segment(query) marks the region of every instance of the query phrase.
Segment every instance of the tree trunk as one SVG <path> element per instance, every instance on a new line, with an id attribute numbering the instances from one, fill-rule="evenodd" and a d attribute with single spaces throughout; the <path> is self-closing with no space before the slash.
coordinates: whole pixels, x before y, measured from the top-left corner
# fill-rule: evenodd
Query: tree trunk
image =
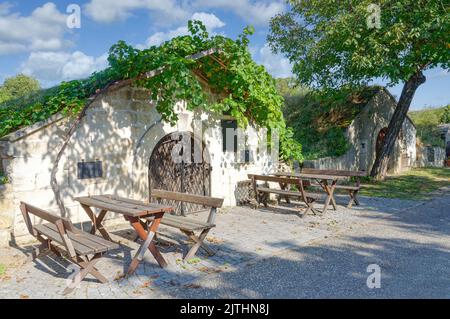
<path id="1" fill-rule="evenodd" d="M 421 84 L 425 83 L 426 79 L 421 70 L 419 71 L 411 77 L 405 84 L 403 88 L 402 93 L 388 127 L 388 129 L 382 149 L 377 156 L 371 172 L 371 176 L 378 180 L 384 179 L 387 173 L 389 160 L 393 152 L 395 144 L 398 138 L 399 134 L 408 112 L 413 98 L 417 89 Z"/>

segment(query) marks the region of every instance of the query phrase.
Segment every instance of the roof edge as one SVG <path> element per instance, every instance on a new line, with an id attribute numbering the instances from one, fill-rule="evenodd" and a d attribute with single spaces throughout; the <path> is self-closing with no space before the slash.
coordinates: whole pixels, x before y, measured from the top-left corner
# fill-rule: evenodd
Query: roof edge
<path id="1" fill-rule="evenodd" d="M 42 129 L 60 121 L 66 118 L 66 116 L 64 116 L 60 113 L 57 113 L 46 120 L 24 127 L 16 131 L 2 137 L 0 139 L 1 142 L 6 142 L 13 143 L 18 141 Z"/>

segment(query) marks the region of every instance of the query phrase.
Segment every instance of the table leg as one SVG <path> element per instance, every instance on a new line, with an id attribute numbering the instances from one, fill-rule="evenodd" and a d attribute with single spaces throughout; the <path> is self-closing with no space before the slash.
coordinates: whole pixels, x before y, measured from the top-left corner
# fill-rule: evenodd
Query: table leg
<path id="1" fill-rule="evenodd" d="M 337 182 L 336 180 L 333 180 L 331 187 L 328 186 L 328 183 L 325 179 L 323 182 L 322 180 L 324 190 L 326 191 L 327 195 L 323 211 L 323 214 L 325 214 L 330 203 L 331 202 L 334 208 L 335 211 L 336 209 L 336 204 L 334 198 L 334 192 Z"/>
<path id="2" fill-rule="evenodd" d="M 93 224 L 91 231 L 91 234 L 96 234 L 94 233 L 98 230 L 101 234 L 104 239 L 111 241 L 113 241 L 110 236 L 109 234 L 104 227 L 102 223 L 104 218 L 105 218 L 107 212 L 106 210 L 102 210 L 99 215 L 98 218 L 89 206 L 83 204 L 81 205 L 91 220 Z"/>
<path id="3" fill-rule="evenodd" d="M 139 263 L 139 258 L 143 259 L 143 255 L 148 248 L 160 266 L 163 268 L 167 267 L 167 263 L 152 240 L 156 233 L 162 219 L 164 213 L 154 214 L 155 217 L 147 233 L 141 223 L 139 218 L 133 217 L 128 217 L 126 218 L 130 223 L 135 230 L 138 235 L 144 242 L 137 254 L 133 260 L 129 270 L 128 269 L 128 274 L 133 273 L 137 267 Z"/>

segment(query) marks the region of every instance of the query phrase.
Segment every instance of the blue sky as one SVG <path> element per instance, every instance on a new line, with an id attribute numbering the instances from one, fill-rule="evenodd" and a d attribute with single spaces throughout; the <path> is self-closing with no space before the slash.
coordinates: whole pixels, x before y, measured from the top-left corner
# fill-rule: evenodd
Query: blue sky
<path id="1" fill-rule="evenodd" d="M 251 40 L 250 49 L 256 61 L 266 66 L 267 70 L 275 77 L 285 77 L 291 74 L 290 64 L 285 58 L 272 54 L 266 43 L 266 39 L 270 17 L 285 10 L 284 1 L 254 0 L 102 0 L 65 1 L 9 0 L 0 2 L 0 84 L 5 78 L 21 72 L 37 77 L 44 86 L 50 86 L 65 80 L 87 77 L 92 72 L 103 68 L 107 65 L 106 54 L 111 45 L 122 39 L 136 47 L 143 47 L 163 41 L 186 32 L 187 20 L 194 18 L 202 20 L 211 32 L 236 38 L 246 25 L 254 25 L 256 31 Z M 441 69 L 426 71 L 428 81 L 419 88 L 412 105 L 412 109 L 445 105 L 450 103 L 450 74 Z M 71 4 L 78 4 L 81 9 L 81 29 L 71 29 L 67 27 L 67 8 Z M 400 96 L 402 85 L 390 89 L 395 96 Z"/>

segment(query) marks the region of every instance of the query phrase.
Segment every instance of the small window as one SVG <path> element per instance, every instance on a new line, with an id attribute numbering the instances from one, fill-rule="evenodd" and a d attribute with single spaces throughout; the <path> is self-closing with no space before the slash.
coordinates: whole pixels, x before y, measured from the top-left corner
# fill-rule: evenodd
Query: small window
<path id="1" fill-rule="evenodd" d="M 103 176 L 103 172 L 102 163 L 101 161 L 87 162 L 83 162 L 85 161 L 78 163 L 78 179 L 85 179 L 102 178 Z"/>
<path id="2" fill-rule="evenodd" d="M 238 121 L 232 120 L 222 120 L 221 123 L 222 130 L 223 144 L 223 152 L 232 152 L 236 153 L 238 148 L 237 145 L 237 133 L 236 131 L 238 127 L 237 122 Z"/>
<path id="3" fill-rule="evenodd" d="M 243 152 L 243 156 L 242 156 L 244 160 L 244 163 L 248 163 L 253 162 L 253 154 L 250 150 L 246 149 L 248 150 L 241 151 Z"/>

